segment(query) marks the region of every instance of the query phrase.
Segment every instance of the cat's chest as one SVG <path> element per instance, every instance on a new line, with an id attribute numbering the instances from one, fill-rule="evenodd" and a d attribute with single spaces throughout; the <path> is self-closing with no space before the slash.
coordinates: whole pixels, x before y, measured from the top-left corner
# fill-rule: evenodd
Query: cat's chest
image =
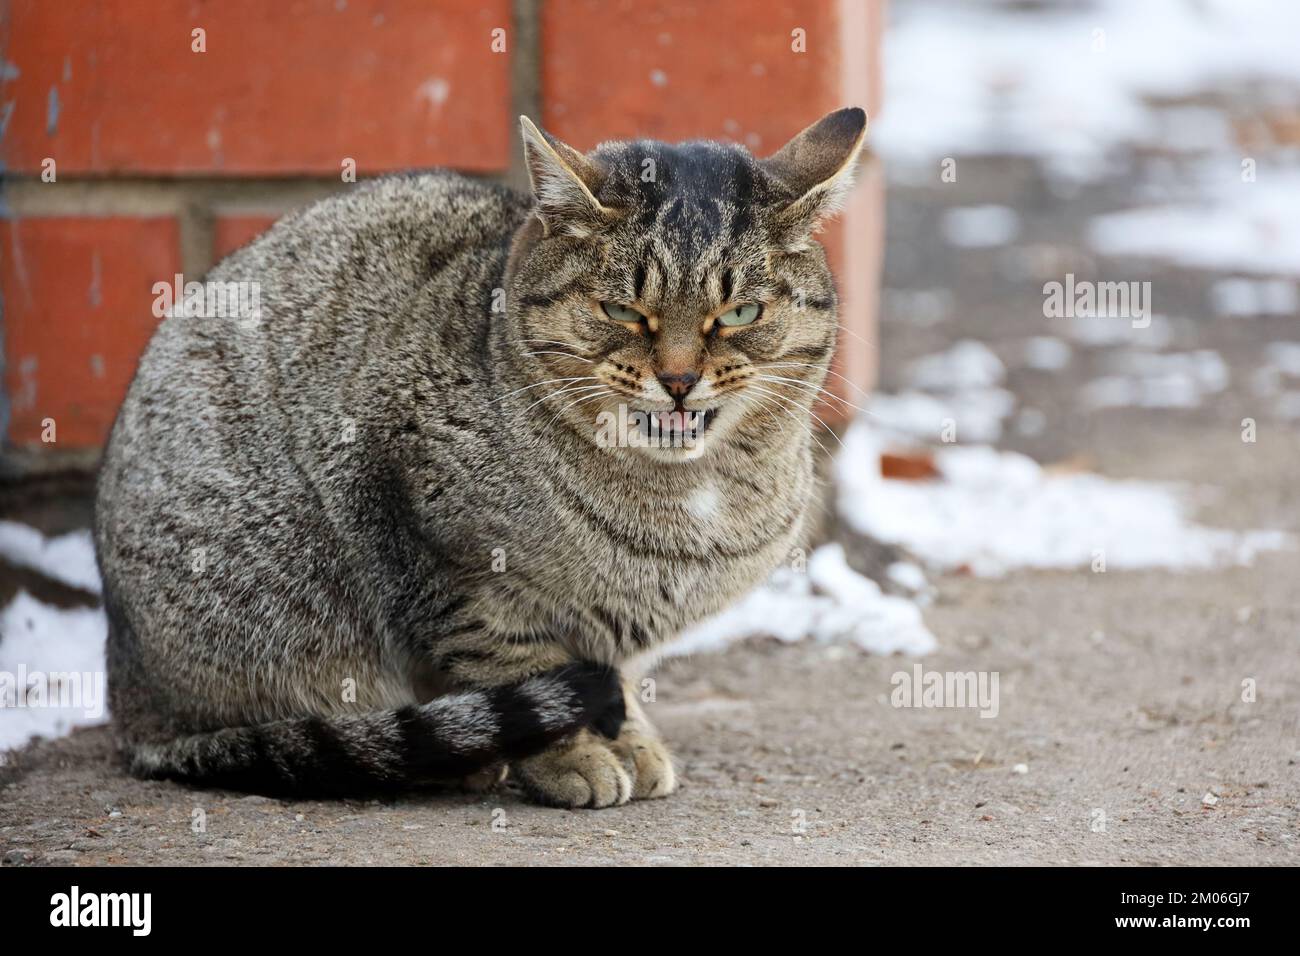
<path id="1" fill-rule="evenodd" d="M 636 624 L 652 644 L 672 638 L 684 628 L 723 609 L 766 578 L 788 554 L 802 530 L 803 506 L 781 494 L 753 501 L 718 481 L 704 481 L 673 498 L 609 508 L 597 515 L 582 509 L 558 508 L 547 546 L 546 578 L 554 594 L 564 596 L 580 612 L 591 608 L 598 618 Z"/>

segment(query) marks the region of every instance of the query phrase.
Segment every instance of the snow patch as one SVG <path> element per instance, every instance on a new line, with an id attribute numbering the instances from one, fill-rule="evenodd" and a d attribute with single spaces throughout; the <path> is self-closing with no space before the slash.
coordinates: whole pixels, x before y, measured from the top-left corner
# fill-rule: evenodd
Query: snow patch
<path id="1" fill-rule="evenodd" d="M 873 145 L 896 167 L 919 168 L 949 157 L 974 154 L 1016 154 L 1045 158 L 1056 171 L 1071 178 L 1089 178 L 1105 171 L 1109 157 L 1124 143 L 1152 143 L 1166 149 L 1232 150 L 1231 130 L 1222 117 L 1184 104 L 1206 89 L 1243 90 L 1258 82 L 1292 85 L 1300 76 L 1294 38 L 1300 35 L 1300 4 L 1261 0 L 1098 0 L 1087 4 L 1050 5 L 943 3 L 897 4 L 884 38 L 884 86 L 889 92 L 885 108 L 873 124 Z M 1164 108 L 1152 102 L 1155 97 L 1176 104 Z"/>
<path id="2" fill-rule="evenodd" d="M 1287 376 L 1300 378 L 1300 342 L 1278 341 L 1269 344 L 1266 348 L 1265 353 L 1266 362 L 1271 366 L 1277 368 L 1280 373 Z"/>
<path id="3" fill-rule="evenodd" d="M 842 546 L 830 543 L 813 552 L 803 573 L 787 568 L 779 569 L 769 581 L 720 614 L 688 630 L 667 648 L 667 656 L 719 650 L 746 637 L 767 636 L 789 643 L 809 639 L 823 643 L 847 642 L 871 653 L 921 655 L 936 649 L 936 641 L 924 624 L 920 610 L 911 600 L 883 593 L 878 584 L 853 570 L 848 564 Z"/>
<path id="4" fill-rule="evenodd" d="M 1005 367 L 999 358 L 982 342 L 967 339 L 958 342 L 946 351 L 926 356 L 913 362 L 909 369 L 909 379 L 914 386 L 923 390 L 952 390 L 995 386 L 1001 383 L 1005 376 Z"/>
<path id="5" fill-rule="evenodd" d="M 1233 531 L 1203 527 L 1192 522 L 1179 487 L 1146 482 L 1114 480 L 1091 474 L 1050 474 L 1028 457 L 987 447 L 951 446 L 934 450 L 935 463 L 945 479 L 931 482 L 890 481 L 880 477 L 879 459 L 886 439 L 871 426 L 859 421 L 849 429 L 836 465 L 839 510 L 853 528 L 878 540 L 903 546 L 930 565 L 947 570 L 967 568 L 977 575 L 996 576 L 1018 568 L 1075 568 L 1092 566 L 1100 557 L 1110 569 L 1150 568 L 1201 569 L 1251 562 L 1257 553 L 1295 546 L 1290 536 L 1279 531 Z"/>
<path id="6" fill-rule="evenodd" d="M 950 244 L 962 248 L 983 248 L 1007 245 L 1018 236 L 1020 229 L 1019 215 L 1012 209 L 1001 205 L 988 204 L 974 206 L 949 208 L 944 214 L 942 225 L 943 235 Z"/>
<path id="7" fill-rule="evenodd" d="M 1085 406 L 1095 409 L 1132 406 L 1155 408 L 1197 408 L 1207 396 L 1221 392 L 1227 387 L 1229 379 L 1228 367 L 1219 354 L 1208 349 L 1185 353 L 1164 353 L 1130 352 L 1120 353 L 1112 358 L 1111 365 L 1117 374 L 1094 380 L 1083 388 L 1080 398 Z"/>
<path id="8" fill-rule="evenodd" d="M 1228 174 L 1206 180 L 1203 200 L 1194 205 L 1172 205 L 1125 210 L 1095 217 L 1088 227 L 1089 242 L 1097 252 L 1120 259 L 1137 256 L 1169 261 L 1184 268 L 1240 271 L 1253 274 L 1300 274 L 1300 170 L 1279 170 L 1248 184 Z M 1229 288 L 1227 304 L 1239 308 L 1240 289 Z M 1285 292 L 1271 291 L 1269 296 L 1286 296 Z M 1265 304 L 1270 311 L 1275 305 L 1271 298 Z"/>
<path id="9" fill-rule="evenodd" d="M 1211 296 L 1216 314 L 1227 317 L 1238 317 L 1268 315 L 1291 315 L 1300 310 L 1295 281 L 1287 279 L 1260 280 L 1236 277 L 1217 280 L 1211 288 Z"/>
<path id="10" fill-rule="evenodd" d="M 1165 348 L 1174 337 L 1170 321 L 1163 315 L 1151 316 L 1150 323 L 1144 328 L 1134 326 L 1130 317 L 1100 314 L 1074 315 L 1068 321 L 1067 334 L 1078 343 L 1092 347 L 1099 347 L 1125 345 L 1151 349 Z"/>
<path id="11" fill-rule="evenodd" d="M 43 604 L 25 592 L 19 592 L 0 615 L 0 679 L 6 686 L 8 699 L 0 700 L 0 751 L 22 747 L 35 737 L 60 737 L 75 727 L 105 723 L 107 701 L 100 695 L 98 713 L 94 712 L 95 693 L 102 693 L 106 682 L 105 642 L 108 622 L 100 609 L 60 610 Z M 59 698 L 61 682 L 50 679 L 52 673 L 91 675 L 91 684 L 82 688 L 81 707 L 17 706 L 16 694 L 31 702 L 39 696 L 49 701 Z M 28 679 L 19 687 L 17 678 L 25 673 Z"/>
<path id="12" fill-rule="evenodd" d="M 988 346 L 977 340 L 961 340 L 945 351 L 925 356 L 912 362 L 905 374 L 916 390 L 892 394 L 875 394 L 866 402 L 867 412 L 881 427 L 931 441 L 958 441 L 992 442 L 1001 437 L 1003 420 L 1014 410 L 1016 399 L 1012 393 L 1000 387 L 1006 376 L 1005 365 Z"/>
<path id="13" fill-rule="evenodd" d="M 1063 369 L 1071 362 L 1072 350 L 1068 343 L 1058 338 L 1049 336 L 1035 336 L 1025 340 L 1022 347 L 1023 360 L 1026 367 L 1036 370 L 1047 371 L 1055 371 Z"/>
<path id="14" fill-rule="evenodd" d="M 1016 399 L 1012 392 L 999 388 L 965 389 L 945 398 L 914 391 L 874 395 L 867 403 L 867 411 L 874 422 L 883 428 L 930 442 L 942 441 L 951 427 L 953 441 L 985 443 L 997 441 L 1002 434 L 1003 420 L 1015 409 Z"/>
<path id="15" fill-rule="evenodd" d="M 65 584 L 98 593 L 101 586 L 90 532 L 86 530 L 77 531 L 48 539 L 34 528 L 11 521 L 0 521 L 0 554 L 13 563 L 36 570 Z"/>

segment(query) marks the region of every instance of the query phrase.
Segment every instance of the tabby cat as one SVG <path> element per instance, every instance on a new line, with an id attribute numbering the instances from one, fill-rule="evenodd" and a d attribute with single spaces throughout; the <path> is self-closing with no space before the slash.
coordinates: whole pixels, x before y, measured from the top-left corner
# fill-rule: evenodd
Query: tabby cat
<path id="1" fill-rule="evenodd" d="M 388 790 L 450 780 L 497 781 L 508 771 L 536 801 L 566 807 L 602 807 L 671 793 L 678 784 L 670 756 L 642 710 L 635 680 L 667 640 L 754 588 L 804 540 L 814 499 L 810 414 L 837 340 L 836 293 L 815 228 L 845 195 L 866 128 L 863 110 L 846 108 L 819 120 L 766 160 L 720 142 L 611 141 L 584 155 L 521 119 L 531 196 L 441 170 L 381 178 L 292 214 L 214 268 L 208 283 L 256 283 L 259 313 L 236 320 L 174 313 L 157 328 L 114 427 L 99 478 L 95 533 L 109 619 L 110 702 L 129 767 L 136 774 L 267 793 L 328 795 Z"/>

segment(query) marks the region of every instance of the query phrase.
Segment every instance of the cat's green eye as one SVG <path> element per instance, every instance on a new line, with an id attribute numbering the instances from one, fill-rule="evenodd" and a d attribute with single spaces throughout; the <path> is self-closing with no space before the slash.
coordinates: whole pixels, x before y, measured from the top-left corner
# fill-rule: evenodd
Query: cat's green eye
<path id="1" fill-rule="evenodd" d="M 637 324 L 643 321 L 644 317 L 640 312 L 618 303 L 601 301 L 601 308 L 608 317 L 615 321 L 628 324 Z"/>
<path id="2" fill-rule="evenodd" d="M 751 303 L 739 306 L 719 315 L 716 321 L 721 325 L 727 327 L 745 326 L 753 323 L 763 313 L 760 305 Z"/>

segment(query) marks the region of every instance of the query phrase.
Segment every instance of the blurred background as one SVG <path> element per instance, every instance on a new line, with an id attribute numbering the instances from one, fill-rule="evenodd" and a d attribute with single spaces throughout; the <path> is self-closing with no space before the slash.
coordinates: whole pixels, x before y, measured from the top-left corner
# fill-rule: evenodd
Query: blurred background
<path id="1" fill-rule="evenodd" d="M 1006 370 L 995 393 L 967 396 L 974 436 L 997 434 L 1044 461 L 1070 456 L 1105 419 L 1091 412 L 1149 406 L 1205 409 L 1243 400 L 1261 418 L 1300 421 L 1293 352 L 1269 348 L 1296 321 L 1300 242 L 1300 93 L 1295 4 L 1265 0 L 894 0 L 706 0 L 658 4 L 618 0 L 303 0 L 273 5 L 252 0 L 66 3 L 0 2 L 0 320 L 3 330 L 0 475 L 89 471 L 153 326 L 154 282 L 196 278 L 287 210 L 376 174 L 440 164 L 523 188 L 516 117 L 525 112 L 580 149 L 619 136 L 722 137 L 766 154 L 822 113 L 851 102 L 868 107 L 873 150 L 850 208 L 825 234 L 845 303 L 836 393 L 857 405 L 877 381 L 895 392 L 913 386 L 910 361 L 969 339 L 988 346 Z M 1049 321 L 1041 310 L 1045 282 L 1154 282 L 1154 319 L 1144 330 L 1084 315 Z M 822 416 L 841 425 L 853 412 L 841 401 Z M 989 364 L 985 353 L 967 348 L 957 359 Z"/>
<path id="2" fill-rule="evenodd" d="M 9 459 L 61 457 L 88 465 L 106 435 L 153 324 L 151 285 L 180 273 L 191 281 L 291 208 L 373 175 L 440 165 L 526 189 L 517 130 L 520 113 L 584 151 L 604 139 L 646 136 L 671 140 L 711 137 L 741 142 L 763 155 L 824 114 L 848 103 L 877 106 L 881 5 L 873 1 L 655 3 L 614 0 L 560 0 L 544 3 L 497 0 L 196 0 L 63 2 L 8 0 L 0 5 L 0 163 L 5 175 L 1 231 L 5 374 L 0 416 Z M 869 340 L 879 259 L 880 185 L 875 183 L 831 235 L 856 333 Z M 855 381 L 868 385 L 871 357 L 860 350 L 844 354 Z"/>
<path id="3" fill-rule="evenodd" d="M 1270 674 L 1274 701 L 1298 693 L 1293 535 L 1300 530 L 1300 486 L 1292 477 L 1300 436 L 1300 8 L 1289 0 L 402 0 L 100 0 L 96 3 L 0 0 L 0 283 L 4 378 L 0 404 L 0 670 L 22 659 L 96 661 L 103 630 L 87 527 L 93 464 L 152 326 L 153 283 L 201 274 L 288 210 L 378 173 L 439 164 L 523 188 L 516 119 L 523 112 L 580 150 L 617 137 L 725 138 L 765 155 L 825 112 L 852 103 L 868 108 L 871 150 L 848 210 L 825 234 L 844 302 L 840 352 L 823 441 L 834 458 L 825 541 L 802 577 L 778 580 L 684 642 L 699 651 L 756 635 L 825 643 L 826 672 L 801 659 L 788 684 L 789 728 L 824 699 L 870 700 L 877 663 L 843 664 L 844 645 L 1023 676 L 1018 715 L 986 724 L 908 723 L 886 708 L 869 718 L 950 776 L 926 782 L 948 801 L 973 767 L 1034 765 L 1064 739 L 1080 743 L 1039 802 L 1078 790 L 1089 768 L 1173 756 L 1212 779 L 1276 780 L 1278 753 L 1294 759 L 1295 720 L 1252 725 L 1223 702 L 1244 674 Z M 678 678 L 684 700 L 762 695 L 756 666 L 743 677 L 696 660 Z M 1051 308 L 1052 287 L 1131 290 L 1128 308 Z M 1218 765 L 1227 749 L 1182 749 L 1181 732 L 1208 724 L 1245 764 Z M 1052 834 L 1034 838 L 1028 816 L 1015 823 L 1022 846 L 1052 847 Z M 704 780 L 728 759 L 697 749 L 695 773 Z M 1136 724 L 1151 751 L 1110 751 Z M 1153 830 L 1149 850 L 1158 860 L 1166 841 Z M 875 753 L 840 758 L 870 767 Z"/>

